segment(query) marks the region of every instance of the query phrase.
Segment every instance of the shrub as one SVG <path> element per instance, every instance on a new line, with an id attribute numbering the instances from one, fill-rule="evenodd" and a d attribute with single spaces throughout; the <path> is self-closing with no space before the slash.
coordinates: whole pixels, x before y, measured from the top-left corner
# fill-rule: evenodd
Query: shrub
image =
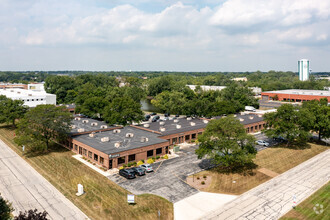
<path id="1" fill-rule="evenodd" d="M 130 162 L 126 165 L 129 167 L 131 167 L 133 164 L 134 163 Z"/>
<path id="2" fill-rule="evenodd" d="M 203 185 L 205 185 L 205 182 L 203 181 L 200 183 Z"/>
<path id="3" fill-rule="evenodd" d="M 92 162 L 89 160 L 88 158 L 88 162 Z"/>
<path id="4" fill-rule="evenodd" d="M 133 162 L 133 166 L 136 166 L 137 164 L 137 162 Z"/>
<path id="5" fill-rule="evenodd" d="M 143 162 L 142 160 L 138 162 L 137 165 L 140 166 L 140 165 L 144 164 L 144 160 Z"/>
<path id="6" fill-rule="evenodd" d="M 205 175 L 202 177 L 205 179 L 208 177 Z"/>
<path id="7" fill-rule="evenodd" d="M 166 155 L 168 154 L 164 155 L 164 159 L 168 159 L 168 155 Z"/>
<path id="8" fill-rule="evenodd" d="M 163 155 L 161 158 L 162 159 L 164 159 Z"/>
<path id="9" fill-rule="evenodd" d="M 126 168 L 127 166 L 127 164 L 124 164 L 123 167 Z"/>
<path id="10" fill-rule="evenodd" d="M 82 159 L 87 160 L 87 158 L 83 156 Z"/>
<path id="11" fill-rule="evenodd" d="M 155 161 L 157 159 L 154 157 L 152 157 L 152 160 Z"/>
<path id="12" fill-rule="evenodd" d="M 145 161 L 142 159 L 141 161 L 144 163 Z"/>
<path id="13" fill-rule="evenodd" d="M 191 142 L 194 143 L 195 141 L 195 139 L 192 139 Z"/>
<path id="14" fill-rule="evenodd" d="M 147 161 L 148 164 L 150 164 L 154 163 L 154 160 L 151 158 L 150 157 Z"/>
<path id="15" fill-rule="evenodd" d="M 199 178 L 201 177 L 197 177 L 197 180 L 201 179 Z"/>
<path id="16" fill-rule="evenodd" d="M 91 164 L 96 165 L 96 163 L 94 162 Z"/>
<path id="17" fill-rule="evenodd" d="M 161 156 L 156 156 L 156 159 L 159 159 L 160 157 Z"/>
<path id="18" fill-rule="evenodd" d="M 125 168 L 123 167 L 122 165 L 119 169 L 120 170 Z"/>

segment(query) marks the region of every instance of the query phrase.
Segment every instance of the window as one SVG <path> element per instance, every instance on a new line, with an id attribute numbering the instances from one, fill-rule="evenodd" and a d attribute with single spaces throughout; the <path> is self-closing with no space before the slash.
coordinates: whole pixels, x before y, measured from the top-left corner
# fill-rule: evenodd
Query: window
<path id="1" fill-rule="evenodd" d="M 257 124 L 255 127 L 255 130 L 259 129 L 258 128 Z"/>
<path id="2" fill-rule="evenodd" d="M 156 151 L 156 155 L 161 154 L 162 154 L 162 148 L 157 148 Z"/>
<path id="3" fill-rule="evenodd" d="M 185 138 L 186 141 L 189 141 L 190 139 L 190 135 L 186 135 Z"/>
<path id="4" fill-rule="evenodd" d="M 87 156 L 87 151 L 84 147 L 83 150 L 83 155 Z"/>
<path id="5" fill-rule="evenodd" d="M 129 155 L 128 158 L 128 162 L 135 161 L 135 154 L 131 154 L 133 155 Z"/>
<path id="6" fill-rule="evenodd" d="M 253 127 L 251 127 L 250 131 L 253 132 Z"/>
<path id="7" fill-rule="evenodd" d="M 39 99 L 36 99 L 36 101 L 39 101 Z"/>
<path id="8" fill-rule="evenodd" d="M 103 164 L 104 164 L 104 158 L 102 157 L 100 157 L 100 163 Z"/>
<path id="9" fill-rule="evenodd" d="M 246 129 L 247 133 L 249 133 L 249 128 Z"/>
<path id="10" fill-rule="evenodd" d="M 43 101 L 43 99 L 40 99 L 40 101 Z"/>
<path id="11" fill-rule="evenodd" d="M 74 150 L 77 151 L 78 150 L 78 146 L 75 144 L 74 146 Z"/>
<path id="12" fill-rule="evenodd" d="M 169 147 L 167 146 L 166 145 L 165 152 L 167 155 L 168 153 Z"/>
<path id="13" fill-rule="evenodd" d="M 192 139 L 196 139 L 196 134 L 192 134 Z"/>
<path id="14" fill-rule="evenodd" d="M 262 125 L 260 123 L 259 128 L 260 131 L 262 129 Z"/>
<path id="15" fill-rule="evenodd" d="M 121 164 L 125 163 L 125 157 L 122 157 L 118 158 L 118 164 Z"/>
<path id="16" fill-rule="evenodd" d="M 149 150 L 148 152 L 147 150 L 147 157 L 152 157 L 153 155 L 153 150 Z"/>
<path id="17" fill-rule="evenodd" d="M 199 133 L 198 134 L 198 135 L 202 135 L 202 132 L 201 132 Z"/>
<path id="18" fill-rule="evenodd" d="M 173 144 L 176 144 L 177 142 L 177 138 L 173 138 L 172 141 Z"/>
<path id="19" fill-rule="evenodd" d="M 26 100 L 29 101 L 29 99 Z"/>
<path id="20" fill-rule="evenodd" d="M 30 101 L 34 101 L 34 99 L 33 99 Z"/>
<path id="21" fill-rule="evenodd" d="M 88 157 L 91 158 L 92 158 L 92 152 L 89 151 L 88 153 Z"/>
<path id="22" fill-rule="evenodd" d="M 94 154 L 94 160 L 97 161 L 98 161 L 98 155 L 96 154 Z"/>

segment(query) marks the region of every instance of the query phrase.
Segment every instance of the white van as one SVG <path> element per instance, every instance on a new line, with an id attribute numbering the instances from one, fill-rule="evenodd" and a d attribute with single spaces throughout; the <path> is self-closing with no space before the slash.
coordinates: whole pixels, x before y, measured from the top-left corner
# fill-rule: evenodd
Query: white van
<path id="1" fill-rule="evenodd" d="M 247 111 L 251 111 L 254 112 L 257 110 L 252 106 L 245 106 L 245 110 Z"/>

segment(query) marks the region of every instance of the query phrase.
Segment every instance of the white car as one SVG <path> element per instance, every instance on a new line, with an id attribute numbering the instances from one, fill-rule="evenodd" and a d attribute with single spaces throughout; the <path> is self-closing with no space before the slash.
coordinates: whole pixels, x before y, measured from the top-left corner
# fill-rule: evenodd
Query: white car
<path id="1" fill-rule="evenodd" d="M 139 166 L 147 172 L 152 172 L 153 170 L 152 166 L 149 164 L 143 164 Z"/>
<path id="2" fill-rule="evenodd" d="M 256 143 L 257 144 L 259 145 L 268 147 L 269 145 L 269 143 L 263 140 L 257 140 Z"/>

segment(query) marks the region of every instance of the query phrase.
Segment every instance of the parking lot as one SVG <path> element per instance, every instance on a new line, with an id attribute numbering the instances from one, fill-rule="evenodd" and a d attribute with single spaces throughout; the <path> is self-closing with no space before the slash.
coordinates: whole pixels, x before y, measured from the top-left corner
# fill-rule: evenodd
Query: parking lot
<path id="1" fill-rule="evenodd" d="M 268 147 L 274 146 L 275 145 L 279 143 L 279 142 L 276 141 L 271 138 L 269 138 L 263 133 L 258 133 L 254 135 L 257 141 L 258 140 L 263 140 L 269 143 L 269 146 Z M 258 151 L 268 148 L 266 146 L 256 145 L 255 147 L 257 150 Z"/>
<path id="2" fill-rule="evenodd" d="M 154 171 L 143 176 L 138 176 L 134 179 L 127 180 L 127 179 L 117 174 L 111 176 L 108 178 L 122 187 L 135 194 L 139 194 L 148 193 L 155 194 L 163 197 L 174 203 L 178 201 L 194 194 L 198 192 L 198 190 L 185 183 L 186 176 L 202 171 L 210 166 L 209 160 L 199 160 L 194 152 L 197 147 L 193 146 L 186 149 L 182 149 L 177 153 L 180 157 L 175 158 L 163 161 L 163 162 L 152 164 Z"/>

